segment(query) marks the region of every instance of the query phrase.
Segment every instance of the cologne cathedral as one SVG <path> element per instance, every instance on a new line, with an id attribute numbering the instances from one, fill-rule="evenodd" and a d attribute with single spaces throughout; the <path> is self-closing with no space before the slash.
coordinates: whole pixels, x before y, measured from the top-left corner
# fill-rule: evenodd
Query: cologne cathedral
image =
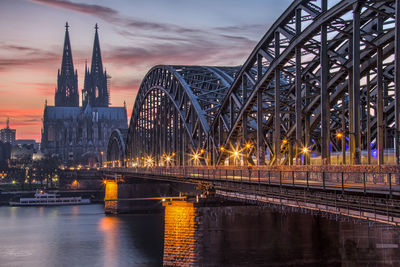
<path id="1" fill-rule="evenodd" d="M 85 74 L 84 87 L 82 91 L 82 106 L 79 106 L 78 79 L 77 70 L 74 70 L 70 40 L 69 38 L 68 23 L 66 23 L 66 28 L 62 60 L 61 69 L 58 70 L 57 83 L 57 87 L 55 93 L 55 106 L 50 106 L 46 104 L 44 109 L 41 148 L 42 152 L 49 155 L 58 156 L 65 162 L 70 161 L 85 164 L 91 164 L 102 161 L 102 156 L 106 149 L 109 138 L 113 129 L 118 128 L 127 129 L 127 118 L 126 107 L 109 107 L 109 90 L 108 81 L 109 77 L 103 67 L 101 56 L 97 23 L 95 27 L 95 33 L 91 65 L 90 70 L 85 65 Z"/>

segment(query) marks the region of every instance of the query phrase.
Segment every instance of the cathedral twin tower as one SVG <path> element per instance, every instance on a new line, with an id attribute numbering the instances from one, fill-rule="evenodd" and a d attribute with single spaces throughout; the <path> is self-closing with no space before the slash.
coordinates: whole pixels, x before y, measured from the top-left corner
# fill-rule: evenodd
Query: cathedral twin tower
<path id="1" fill-rule="evenodd" d="M 85 107 L 89 104 L 93 107 L 109 107 L 109 93 L 107 81 L 107 74 L 105 70 L 103 73 L 103 68 L 98 33 L 98 27 L 96 23 L 91 66 L 90 71 L 85 64 L 85 73 L 84 88 L 82 91 L 82 106 Z M 71 47 L 68 28 L 69 28 L 68 23 L 66 23 L 66 28 L 63 53 L 61 69 L 58 70 L 57 85 L 55 96 L 55 106 L 64 107 L 79 107 L 78 79 L 77 70 L 74 70 Z"/>
<path id="2" fill-rule="evenodd" d="M 107 73 L 103 69 L 99 41 L 97 23 L 95 29 L 95 34 L 91 66 L 90 70 L 85 66 L 85 76 L 84 87 L 82 91 L 82 107 L 79 106 L 78 79 L 77 71 L 74 68 L 68 29 L 68 22 L 66 28 L 61 68 L 58 70 L 57 83 L 57 88 L 55 94 L 55 106 L 50 106 L 46 104 L 44 109 L 41 148 L 42 152 L 51 156 L 55 155 L 60 157 L 65 162 L 71 161 L 86 164 L 90 164 L 102 162 L 103 155 L 107 148 L 108 143 L 112 130 L 117 129 L 127 129 L 127 116 L 125 107 L 109 107 L 109 99 L 110 93 L 107 82 Z"/>

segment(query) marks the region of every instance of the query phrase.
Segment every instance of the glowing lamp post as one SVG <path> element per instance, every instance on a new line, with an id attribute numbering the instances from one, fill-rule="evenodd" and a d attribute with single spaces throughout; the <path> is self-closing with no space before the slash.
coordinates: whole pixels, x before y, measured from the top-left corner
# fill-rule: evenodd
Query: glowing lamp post
<path id="1" fill-rule="evenodd" d="M 343 140 L 345 139 L 342 139 L 344 136 L 342 132 L 337 132 L 336 137 L 340 140 L 342 141 L 341 153 L 343 153 Z M 339 153 L 337 156 L 337 162 L 339 165 Z"/>

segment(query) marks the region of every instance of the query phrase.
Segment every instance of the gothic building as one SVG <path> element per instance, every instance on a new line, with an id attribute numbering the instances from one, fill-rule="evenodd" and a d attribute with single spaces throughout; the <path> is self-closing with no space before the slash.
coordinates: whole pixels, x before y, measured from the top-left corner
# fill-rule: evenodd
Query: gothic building
<path id="1" fill-rule="evenodd" d="M 106 71 L 103 72 L 103 67 L 100 49 L 97 23 L 95 29 L 95 36 L 93 49 L 91 69 L 89 70 L 85 66 L 85 75 L 84 88 L 82 91 L 82 106 L 79 106 L 78 81 L 77 73 L 74 69 L 69 35 L 68 22 L 66 28 L 62 62 L 61 68 L 58 72 L 57 86 L 55 96 L 55 106 L 51 106 L 45 105 L 43 117 L 42 139 L 41 148 L 44 153 L 51 155 L 57 155 L 66 162 L 70 160 L 84 164 L 96 162 L 101 162 L 101 158 L 106 149 L 109 138 L 113 129 L 118 128 L 127 128 L 127 118 L 126 107 L 109 107 L 109 98 L 108 77 Z"/>

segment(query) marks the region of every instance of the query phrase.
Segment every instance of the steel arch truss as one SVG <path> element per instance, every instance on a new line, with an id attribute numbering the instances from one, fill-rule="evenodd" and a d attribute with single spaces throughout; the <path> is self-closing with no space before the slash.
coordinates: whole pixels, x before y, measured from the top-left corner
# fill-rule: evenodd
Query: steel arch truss
<path id="1" fill-rule="evenodd" d="M 123 164 L 124 161 L 126 157 L 125 158 L 125 153 L 126 149 L 125 142 L 127 134 L 127 130 L 125 128 L 124 130 L 118 129 L 114 129 L 111 134 L 109 140 L 107 148 L 107 153 L 106 158 L 107 160 L 107 164 L 111 165 L 115 164 L 114 165 L 118 162 L 118 164 Z"/>
<path id="2" fill-rule="evenodd" d="M 231 84 L 239 68 L 231 67 L 171 66 L 156 66 L 151 69 L 142 82 L 133 108 L 127 143 L 127 156 L 130 162 L 142 163 L 146 165 L 159 164 L 177 164 L 184 165 L 190 162 L 198 164 L 206 162 L 201 148 L 207 146 L 208 135 L 210 126 L 214 119 L 223 99 Z"/>
<path id="3" fill-rule="evenodd" d="M 372 1 L 340 0 L 295 0 L 266 33 L 241 68 L 227 68 L 184 66 L 155 66 L 146 76 L 141 85 L 133 111 L 128 137 L 128 157 L 144 158 L 153 154 L 159 162 L 165 154 L 176 153 L 176 162 L 183 166 L 191 161 L 187 153 L 198 154 L 202 164 L 236 164 L 238 159 L 241 164 L 309 164 L 311 159 L 320 164 L 338 164 L 385 163 L 391 148 L 395 150 L 396 164 L 399 160 L 400 92 L 400 53 L 399 0 Z M 234 150 L 238 151 L 233 158 Z"/>
<path id="4" fill-rule="evenodd" d="M 328 165 L 331 161 L 330 153 L 345 152 L 346 146 L 350 146 L 350 164 L 361 164 L 361 150 L 378 149 L 378 163 L 384 163 L 384 149 L 396 148 L 398 157 L 399 142 L 395 137 L 398 132 L 398 104 L 399 85 L 395 81 L 397 60 L 399 53 L 395 53 L 395 39 L 398 28 L 395 22 L 396 1 L 323 1 L 294 1 L 270 29 L 258 45 L 241 69 L 228 93 L 211 128 L 211 138 L 216 142 L 213 148 L 214 164 L 222 164 L 230 155 L 227 147 L 242 147 L 248 142 L 255 144 L 242 154 L 242 162 L 255 162 L 259 164 L 278 164 L 309 163 L 310 153 L 322 163 Z M 346 161 L 344 156 L 340 163 Z"/>

